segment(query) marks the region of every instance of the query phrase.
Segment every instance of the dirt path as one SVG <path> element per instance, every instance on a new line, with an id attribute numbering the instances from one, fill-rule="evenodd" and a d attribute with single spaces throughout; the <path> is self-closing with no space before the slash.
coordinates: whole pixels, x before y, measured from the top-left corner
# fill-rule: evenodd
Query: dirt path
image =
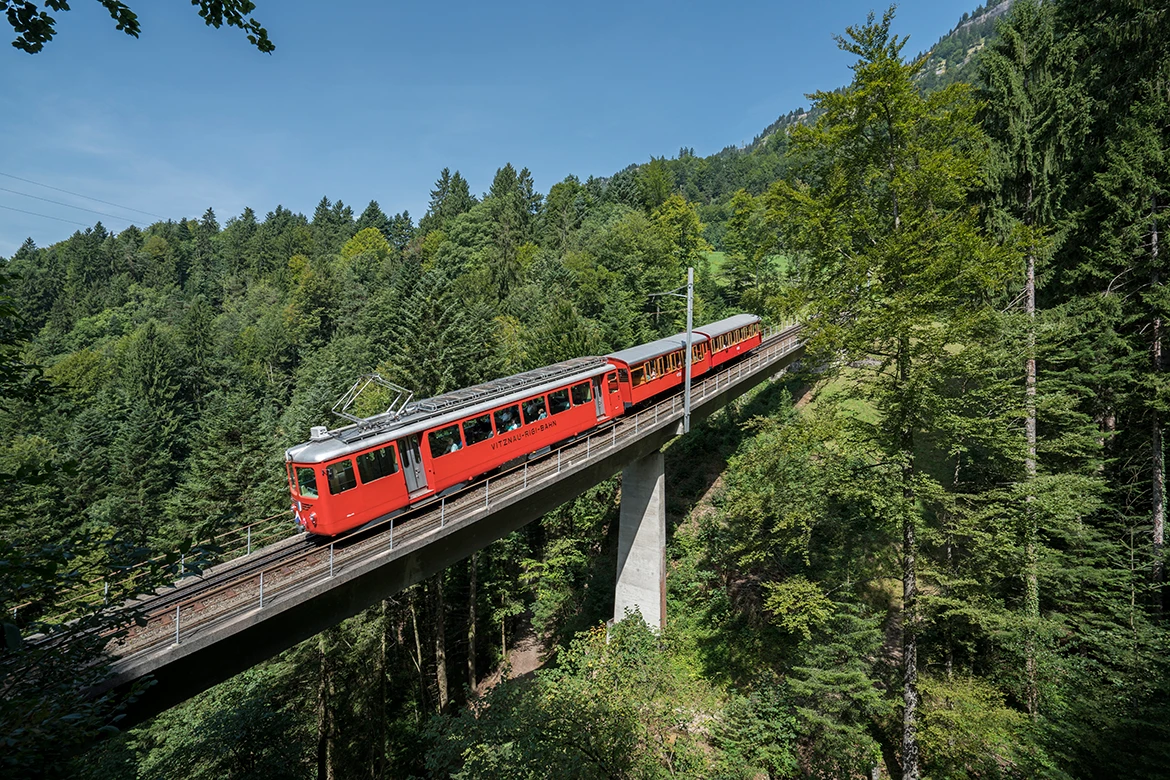
<path id="1" fill-rule="evenodd" d="M 505 668 L 508 672 L 507 679 L 515 679 L 530 676 L 544 665 L 546 659 L 543 645 L 535 635 L 529 634 L 519 639 L 507 652 L 507 663 L 498 665 L 491 674 L 481 680 L 475 689 L 476 696 L 482 696 L 502 681 Z"/>

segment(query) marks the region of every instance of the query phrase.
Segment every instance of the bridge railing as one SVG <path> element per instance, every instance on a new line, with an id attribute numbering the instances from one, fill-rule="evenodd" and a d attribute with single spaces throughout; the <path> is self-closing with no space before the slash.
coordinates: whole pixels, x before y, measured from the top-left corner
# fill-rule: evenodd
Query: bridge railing
<path id="1" fill-rule="evenodd" d="M 241 573 L 241 577 L 201 591 L 149 616 L 146 626 L 133 629 L 114 651 L 126 656 L 168 640 L 178 645 L 184 633 L 247 607 L 262 609 L 285 593 L 313 581 L 334 577 L 349 567 L 370 560 L 373 556 L 420 545 L 430 536 L 452 524 L 473 522 L 507 499 L 559 479 L 565 473 L 581 467 L 667 425 L 676 425 L 683 412 L 682 394 L 675 394 L 653 405 L 616 419 L 611 423 L 505 471 L 487 477 L 453 494 L 433 498 L 400 515 L 380 522 L 357 539 L 344 538 Z M 725 368 L 694 381 L 692 388 L 692 405 L 697 405 L 796 349 L 800 344 L 800 330 L 791 326 L 770 330 L 762 347 Z"/>
<path id="2" fill-rule="evenodd" d="M 209 564 L 218 565 L 236 559 L 296 533 L 290 509 L 241 526 L 229 529 L 213 536 L 207 543 L 217 551 L 200 558 L 196 568 L 196 561 L 188 562 L 180 555 L 176 567 L 176 585 L 183 579 L 198 574 Z M 99 587 L 79 587 L 67 598 L 57 602 L 51 614 L 39 616 L 41 620 L 52 622 L 66 622 L 93 608 L 109 603 L 111 592 L 131 592 L 150 575 L 152 565 L 162 564 L 167 560 L 167 555 L 159 555 L 139 562 L 102 580 Z M 32 601 L 11 607 L 13 619 L 17 619 L 20 612 L 35 605 Z"/>

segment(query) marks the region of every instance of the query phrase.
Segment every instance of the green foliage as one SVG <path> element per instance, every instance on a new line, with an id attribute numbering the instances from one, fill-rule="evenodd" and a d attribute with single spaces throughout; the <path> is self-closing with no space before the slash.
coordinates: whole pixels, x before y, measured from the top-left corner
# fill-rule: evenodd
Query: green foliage
<path id="1" fill-rule="evenodd" d="M 38 53 L 56 34 L 56 19 L 29 0 L 3 0 L 0 6 L 17 36 L 11 45 L 30 54 Z M 270 53 L 276 49 L 266 31 L 255 18 L 247 16 L 254 10 L 256 4 L 248 0 L 193 0 L 191 4 L 198 7 L 200 16 L 208 26 L 219 28 L 226 23 L 245 32 L 250 43 L 262 52 Z M 98 0 L 116 22 L 116 29 L 136 38 L 140 32 L 140 25 L 136 14 L 121 0 Z M 67 11 L 71 8 L 65 0 L 45 0 L 45 6 L 55 12 Z"/>
<path id="2" fill-rule="evenodd" d="M 661 660 L 659 641 L 636 614 L 614 626 L 608 638 L 601 628 L 582 633 L 558 657 L 556 666 L 539 671 L 531 682 L 511 681 L 501 683 L 454 719 L 439 718 L 432 726 L 438 743 L 426 761 L 432 776 L 463 778 L 511 777 L 524 778 L 566 777 L 570 778 L 704 776 L 706 761 L 684 729 L 693 714 L 679 707 L 691 698 L 692 684 Z"/>
<path id="3" fill-rule="evenodd" d="M 311 759 L 310 724 L 293 702 L 273 701 L 271 691 L 282 683 L 280 666 L 268 666 L 245 672 L 201 697 L 196 707 L 190 704 L 163 714 L 152 722 L 149 728 L 135 733 L 129 747 L 146 754 L 137 771 L 147 776 L 198 778 L 304 778 Z"/>

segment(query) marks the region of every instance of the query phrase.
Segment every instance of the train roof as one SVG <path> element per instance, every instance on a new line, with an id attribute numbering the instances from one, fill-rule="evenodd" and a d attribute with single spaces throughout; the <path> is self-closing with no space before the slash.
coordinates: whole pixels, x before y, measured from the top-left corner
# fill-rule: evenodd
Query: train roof
<path id="1" fill-rule="evenodd" d="M 613 368 L 605 357 L 578 358 L 410 403 L 399 417 L 374 416 L 361 423 L 330 431 L 325 435 L 286 450 L 286 460 L 307 463 L 318 463 L 440 426 L 536 395 L 600 375 Z"/>
<path id="2" fill-rule="evenodd" d="M 698 328 L 696 329 L 712 338 L 722 335 L 746 326 L 760 322 L 760 318 L 752 314 L 739 314 L 724 319 Z"/>
<path id="3" fill-rule="evenodd" d="M 625 349 L 608 355 L 609 359 L 623 362 L 631 365 L 666 354 L 684 349 L 686 344 L 686 333 L 682 332 L 673 336 Z M 699 344 L 708 341 L 707 336 L 697 330 L 692 330 L 692 344 Z"/>

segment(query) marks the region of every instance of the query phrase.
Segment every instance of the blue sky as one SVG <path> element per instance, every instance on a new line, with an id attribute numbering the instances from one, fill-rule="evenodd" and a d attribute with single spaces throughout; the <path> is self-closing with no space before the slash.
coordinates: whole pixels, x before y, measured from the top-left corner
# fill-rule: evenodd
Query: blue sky
<path id="1" fill-rule="evenodd" d="M 0 256 L 9 256 L 28 235 L 44 247 L 99 219 L 113 231 L 154 218 L 29 184 L 13 176 L 170 218 L 198 217 L 211 205 L 222 223 L 250 204 L 261 216 L 279 204 L 309 214 L 323 195 L 360 209 L 375 198 L 389 215 L 407 208 L 416 221 L 424 213 L 430 189 L 443 166 L 462 171 L 476 194 L 488 189 L 495 170 L 506 162 L 529 167 L 541 192 L 569 174 L 607 176 L 631 163 L 693 147 L 700 156 L 749 141 L 779 115 L 808 102 L 803 94 L 848 83 L 851 57 L 837 50 L 831 36 L 886 6 L 864 1 L 699 3 L 677 2 L 450 2 L 258 0 L 256 13 L 278 48 L 272 56 L 256 52 L 237 29 L 207 29 L 186 0 L 129 0 L 143 27 L 138 41 L 117 31 L 105 11 L 94 0 L 74 0 L 71 12 L 58 13 L 58 36 L 37 56 L 0 46 L 0 138 L 0 243 Z M 894 25 L 913 53 L 930 46 L 978 0 L 904 0 Z M 116 219 L 34 199 L 29 194 L 108 213 Z M 64 222 L 15 212 L 13 208 L 68 220 Z"/>

